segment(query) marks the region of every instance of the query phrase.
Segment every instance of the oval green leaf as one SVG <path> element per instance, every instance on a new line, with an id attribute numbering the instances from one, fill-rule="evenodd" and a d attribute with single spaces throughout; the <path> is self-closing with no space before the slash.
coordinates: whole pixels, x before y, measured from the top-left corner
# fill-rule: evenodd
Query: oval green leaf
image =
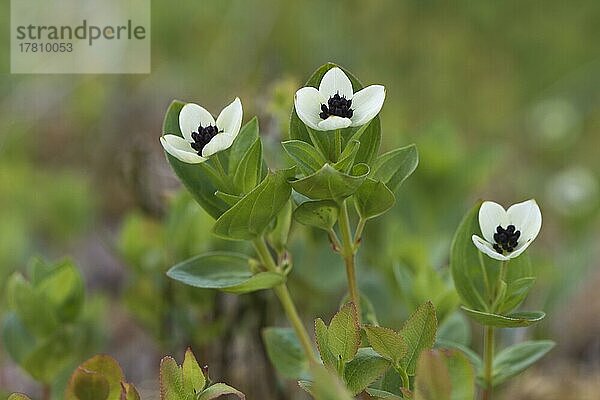
<path id="1" fill-rule="evenodd" d="M 473 310 L 463 306 L 461 308 L 466 312 L 469 317 L 477 321 L 483 325 L 497 327 L 510 328 L 527 327 L 539 322 L 545 317 L 545 313 L 541 311 L 519 312 L 513 313 L 506 315 L 500 315 Z"/>
<path id="2" fill-rule="evenodd" d="M 197 256 L 176 265 L 166 273 L 170 278 L 194 287 L 219 290 L 230 293 L 242 294 L 274 287 L 284 282 L 284 276 L 274 272 L 261 272 L 257 274 L 252 273 L 249 266 L 249 257 L 242 254 L 223 252 L 212 252 Z"/>
<path id="3" fill-rule="evenodd" d="M 319 200 L 334 200 L 338 201 L 348 197 L 355 193 L 364 181 L 369 172 L 369 167 L 365 164 L 359 164 L 353 167 L 350 174 L 346 174 L 339 171 L 329 164 L 325 164 L 321 169 L 313 174 L 300 179 L 290 181 L 291 186 L 298 192 L 312 199 Z"/>

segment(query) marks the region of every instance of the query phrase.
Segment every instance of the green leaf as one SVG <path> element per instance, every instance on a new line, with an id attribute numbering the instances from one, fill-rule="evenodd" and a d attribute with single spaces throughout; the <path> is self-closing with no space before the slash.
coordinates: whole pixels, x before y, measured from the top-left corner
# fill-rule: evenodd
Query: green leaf
<path id="1" fill-rule="evenodd" d="M 355 132 L 351 138 L 360 142 L 360 147 L 356 155 L 354 162 L 357 163 L 365 163 L 371 166 L 379 151 L 381 140 L 381 125 L 379 116 L 377 116 L 367 124 L 362 126 Z"/>
<path id="2" fill-rule="evenodd" d="M 417 372 L 417 377 L 415 381 L 415 391 L 414 396 L 415 400 L 451 400 L 452 384 L 449 372 L 442 354 L 436 351 L 428 351 L 422 353 L 418 363 Z"/>
<path id="3" fill-rule="evenodd" d="M 468 319 L 460 312 L 456 311 L 446 318 L 443 323 L 439 326 L 436 337 L 436 342 L 442 340 L 462 344 L 466 346 L 469 346 L 471 342 L 471 328 Z"/>
<path id="4" fill-rule="evenodd" d="M 477 321 L 483 325 L 488 326 L 508 328 L 526 327 L 534 324 L 540 321 L 545 317 L 545 313 L 541 311 L 517 312 L 506 315 L 501 315 L 483 312 L 470 309 L 464 306 L 460 307 L 466 312 L 469 317 Z"/>
<path id="5" fill-rule="evenodd" d="M 379 156 L 375 161 L 373 165 L 372 172 L 370 177 L 376 180 L 382 181 L 392 192 L 396 192 L 400 186 L 414 171 L 418 164 L 418 153 L 415 144 L 390 151 Z"/>
<path id="6" fill-rule="evenodd" d="M 308 361 L 293 329 L 291 328 L 282 328 L 270 327 L 263 329 L 262 334 L 268 356 L 275 369 L 284 376 L 291 379 L 300 379 L 305 377 L 309 366 Z"/>
<path id="7" fill-rule="evenodd" d="M 224 201 L 227 205 L 232 206 L 236 204 L 242 197 L 243 196 L 234 195 L 230 194 L 220 191 L 216 191 L 215 194 L 216 197 Z"/>
<path id="8" fill-rule="evenodd" d="M 388 391 L 372 388 L 368 388 L 365 390 L 368 395 L 376 399 L 387 400 L 402 400 L 403 398 L 393 393 L 387 392 Z"/>
<path id="9" fill-rule="evenodd" d="M 2 337 L 5 350 L 16 363 L 21 364 L 26 358 L 35 348 L 36 340 L 28 330 L 15 312 L 10 312 L 5 315 L 3 323 Z"/>
<path id="10" fill-rule="evenodd" d="M 392 191 L 384 184 L 382 182 L 367 178 L 354 195 L 354 202 L 357 212 L 361 218 L 367 220 L 381 215 L 391 208 L 395 203 L 395 197 Z"/>
<path id="11" fill-rule="evenodd" d="M 12 393 L 8 398 L 7 400 L 31 400 L 29 397 L 23 394 L 19 393 Z"/>
<path id="12" fill-rule="evenodd" d="M 453 342 L 441 339 L 443 340 L 436 340 L 436 347 L 442 349 L 447 349 L 456 350 L 462 353 L 469 361 L 475 370 L 477 371 L 481 370 L 483 366 L 483 362 L 481 357 L 474 351 L 468 347 L 460 343 Z"/>
<path id="13" fill-rule="evenodd" d="M 228 169 L 229 175 L 234 175 L 238 166 L 242 161 L 242 160 L 247 153 L 251 146 L 253 146 L 259 138 L 259 126 L 257 117 L 254 117 L 241 127 L 240 131 L 229 149 L 223 152 L 228 156 Z"/>
<path id="14" fill-rule="evenodd" d="M 355 395 L 363 391 L 369 385 L 381 377 L 390 366 L 390 362 L 378 354 L 371 348 L 360 348 L 357 353 L 355 358 L 346 365 L 344 372 L 344 379 L 349 390 Z"/>
<path id="15" fill-rule="evenodd" d="M 70 378 L 66 393 L 66 400 L 84 400 L 78 396 L 77 388 L 79 384 L 79 390 L 84 391 L 85 382 L 90 382 L 90 373 L 96 374 L 104 379 L 97 378 L 96 380 L 99 381 L 105 380 L 108 385 L 108 396 L 103 398 L 111 400 L 118 400 L 121 398 L 122 390 L 121 384 L 124 378 L 123 372 L 117 361 L 113 358 L 107 355 L 96 355 L 80 365 Z M 97 387 L 102 391 L 103 383 L 96 382 Z M 100 399 L 100 397 L 89 397 L 89 399 Z"/>
<path id="16" fill-rule="evenodd" d="M 329 164 L 325 164 L 320 170 L 311 175 L 290 182 L 291 186 L 298 192 L 312 199 L 321 200 L 329 199 L 338 201 L 350 196 L 357 190 L 364 181 L 369 172 L 369 167 L 365 164 L 359 164 L 353 167 L 350 174 L 345 174 L 337 170 Z"/>
<path id="17" fill-rule="evenodd" d="M 329 347 L 328 340 L 328 328 L 324 322 L 318 317 L 315 321 L 315 337 L 320 356 L 325 366 L 332 368 L 336 368 L 337 359 L 333 354 Z"/>
<path id="18" fill-rule="evenodd" d="M 107 400 L 109 395 L 110 389 L 109 382 L 103 375 L 96 372 L 90 371 L 80 368 L 78 368 L 74 375 L 72 383 L 72 390 L 78 400 Z"/>
<path id="19" fill-rule="evenodd" d="M 369 343 L 375 351 L 385 358 L 393 362 L 396 366 L 402 358 L 406 355 L 407 350 L 407 346 L 401 334 L 389 328 L 382 327 L 378 326 L 366 325 L 364 327 Z"/>
<path id="20" fill-rule="evenodd" d="M 336 360 L 340 360 L 343 362 L 347 362 L 353 359 L 357 352 L 360 345 L 360 327 L 356 308 L 353 303 L 347 303 L 333 317 L 327 330 L 327 342 L 328 346 Z"/>
<path id="21" fill-rule="evenodd" d="M 501 313 L 506 313 L 511 311 L 517 308 L 525 299 L 536 281 L 536 277 L 523 277 L 525 278 L 520 278 L 510 283 L 507 287 L 506 293 L 504 297 L 504 300 L 497 310 Z"/>
<path id="22" fill-rule="evenodd" d="M 122 387 L 124 391 L 124 399 L 122 395 L 120 400 L 141 400 L 139 393 L 133 384 L 130 383 L 122 382 Z"/>
<path id="23" fill-rule="evenodd" d="M 271 288 L 284 282 L 284 276 L 274 272 L 262 272 L 255 274 L 250 271 L 249 257 L 241 254 L 226 252 L 210 252 L 184 261 L 171 268 L 167 273 L 169 277 L 190 286 L 201 288 L 216 289 L 226 292 L 241 294 Z"/>
<path id="24" fill-rule="evenodd" d="M 160 394 L 161 400 L 178 400 L 187 399 L 187 394 L 184 387 L 182 370 L 177 363 L 172 357 L 167 356 L 161 360 L 160 369 Z"/>
<path id="25" fill-rule="evenodd" d="M 468 360 L 461 353 L 454 351 L 446 351 L 434 350 L 423 353 L 419 361 L 417 369 L 417 375 L 415 383 L 415 400 L 462 400 L 475 398 L 475 376 L 474 371 Z"/>
<path id="26" fill-rule="evenodd" d="M 555 345 L 554 341 L 544 340 L 539 341 L 529 341 L 514 345 L 501 351 L 496 356 L 493 363 L 493 385 L 495 386 L 500 384 L 512 377 L 520 373 L 536 362 L 549 352 Z"/>
<path id="27" fill-rule="evenodd" d="M 468 212 L 459 225 L 453 239 L 451 247 L 450 262 L 450 267 L 455 287 L 463 303 L 472 309 L 481 310 L 487 310 L 488 306 L 484 300 L 485 292 L 485 265 L 482 265 L 482 256 L 473 244 L 471 237 L 479 229 L 478 214 L 481 202 L 477 202 L 473 208 Z M 488 282 L 492 282 L 488 276 Z"/>
<path id="28" fill-rule="evenodd" d="M 319 170 L 327 161 L 313 146 L 306 142 L 299 140 L 292 140 L 283 142 L 282 145 L 287 154 L 294 160 L 304 175 L 309 175 Z"/>
<path id="29" fill-rule="evenodd" d="M 267 176 L 260 184 L 228 210 L 217 220 L 212 230 L 216 235 L 226 239 L 239 240 L 251 240 L 263 234 L 267 228 L 287 202 L 291 194 L 291 188 L 287 182 L 287 171 L 278 171 L 280 172 L 270 173 Z"/>
<path id="30" fill-rule="evenodd" d="M 314 378 L 314 382 L 302 382 L 301 387 L 312 395 L 317 400 L 352 400 L 353 398 L 344 384 L 339 377 L 330 370 L 321 366 L 315 366 L 311 371 Z"/>
<path id="31" fill-rule="evenodd" d="M 262 143 L 258 137 L 248 149 L 239 162 L 234 174 L 233 181 L 236 188 L 242 193 L 248 193 L 255 188 L 257 184 L 260 180 L 263 160 L 262 155 Z"/>
<path id="32" fill-rule="evenodd" d="M 41 277 L 39 271 L 35 284 L 35 290 L 42 294 L 43 298 L 47 300 L 55 311 L 58 319 L 62 322 L 72 322 L 79 316 L 84 300 L 84 285 L 82 277 L 79 271 L 72 261 L 68 260 L 63 260 L 45 268 L 51 269 Z M 39 263 L 37 268 L 43 268 Z"/>
<path id="33" fill-rule="evenodd" d="M 16 272 L 10 277 L 6 287 L 7 297 L 8 303 L 10 308 L 14 309 L 25 327 L 35 336 L 44 337 L 51 334 L 57 330 L 59 326 L 59 322 L 54 309 L 48 299 L 43 292 L 35 290 L 29 282 L 20 273 Z"/>
<path id="34" fill-rule="evenodd" d="M 424 350 L 431 349 L 435 341 L 435 337 L 437 326 L 437 320 L 434 305 L 430 302 L 426 302 L 417 308 L 417 309 L 406 322 L 400 332 L 406 344 L 408 351 L 401 361 L 402 368 L 412 377 L 415 373 L 416 366 L 420 353 Z"/>
<path id="35" fill-rule="evenodd" d="M 315 200 L 302 203 L 295 209 L 293 215 L 295 220 L 304 225 L 310 226 L 329 231 L 333 228 L 338 218 L 339 210 L 338 204 L 332 200 Z"/>
<path id="36" fill-rule="evenodd" d="M 277 252 L 282 253 L 287 246 L 291 226 L 292 218 L 292 201 L 290 199 L 279 213 L 276 218 L 274 227 L 268 236 L 270 243 Z"/>
<path id="37" fill-rule="evenodd" d="M 238 390 L 230 386 L 223 383 L 216 383 L 204 390 L 196 400 L 210 400 L 218 398 L 225 395 L 234 395 L 241 399 L 245 399 L 245 395 Z"/>
<path id="38" fill-rule="evenodd" d="M 334 165 L 333 163 L 334 168 L 341 172 L 348 173 L 353 165 L 357 154 L 360 147 L 360 143 L 356 140 L 352 139 L 345 148 L 340 156 L 338 161 Z"/>
<path id="39" fill-rule="evenodd" d="M 168 161 L 174 171 L 184 185 L 194 198 L 212 217 L 216 219 L 229 208 L 229 205 L 222 200 L 215 196 L 215 192 L 222 188 L 217 187 L 215 178 L 205 163 L 195 164 L 190 164 L 182 162 L 165 152 Z M 163 133 L 182 136 L 179 125 L 179 114 L 185 103 L 177 100 L 172 102 L 167 111 L 163 123 Z"/>
<path id="40" fill-rule="evenodd" d="M 20 366 L 32 376 L 36 380 L 47 384 L 51 383 L 73 363 L 73 353 L 72 344 L 76 339 L 76 331 L 70 330 L 60 330 L 40 341 L 36 341 L 35 348 L 34 346 L 22 361 Z"/>
<path id="41" fill-rule="evenodd" d="M 185 352 L 184 360 L 182 365 L 183 383 L 184 389 L 186 393 L 200 393 L 204 388 L 206 384 L 206 379 L 190 347 Z"/>

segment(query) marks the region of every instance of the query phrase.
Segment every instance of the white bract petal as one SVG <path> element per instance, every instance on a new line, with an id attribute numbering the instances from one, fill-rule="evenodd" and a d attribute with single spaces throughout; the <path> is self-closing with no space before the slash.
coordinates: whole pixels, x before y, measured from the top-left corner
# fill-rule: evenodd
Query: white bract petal
<path id="1" fill-rule="evenodd" d="M 482 203 L 479 212 L 479 223 L 482 235 L 489 243 L 494 243 L 494 234 L 498 226 L 501 226 L 505 228 L 509 225 L 509 220 L 506 212 L 502 206 L 492 201 L 486 201 Z"/>
<path id="2" fill-rule="evenodd" d="M 164 136 L 160 137 L 160 141 L 164 149 L 171 155 L 181 161 L 186 163 L 195 164 L 206 161 L 206 158 L 199 156 L 195 150 L 191 147 L 190 142 L 179 136 L 169 134 Z"/>
<path id="3" fill-rule="evenodd" d="M 512 205 L 507 211 L 508 218 L 511 224 L 515 225 L 521 232 L 519 242 L 528 243 L 534 240 L 537 236 L 541 228 L 542 221 L 542 217 L 540 209 L 535 200 L 530 200 Z"/>
<path id="4" fill-rule="evenodd" d="M 234 136 L 224 133 L 219 133 L 212 138 L 208 144 L 206 144 L 202 150 L 202 157 L 208 157 L 220 151 L 225 150 L 231 146 L 235 138 Z"/>
<path id="5" fill-rule="evenodd" d="M 365 124 L 372 120 L 380 111 L 383 105 L 385 98 L 385 88 L 381 85 L 372 85 L 358 91 L 352 98 L 352 104 L 351 108 L 353 109 L 352 122 L 352 126 L 360 126 Z"/>
<path id="6" fill-rule="evenodd" d="M 319 129 L 318 124 L 323 121 L 319 115 L 321 111 L 321 105 L 327 103 L 327 99 L 325 99 L 315 87 L 303 87 L 296 92 L 294 100 L 295 110 L 302 122 L 311 128 L 317 130 Z"/>
<path id="7" fill-rule="evenodd" d="M 504 261 L 509 260 L 509 257 L 499 253 L 494 249 L 492 244 L 488 242 L 476 235 L 472 235 L 472 240 L 474 244 L 479 250 L 487 255 L 492 258 L 497 260 Z"/>
<path id="8" fill-rule="evenodd" d="M 189 141 L 192 141 L 192 132 L 196 132 L 200 126 L 205 127 L 216 124 L 212 115 L 204 108 L 194 103 L 187 103 L 182 108 L 179 115 L 179 125 L 184 138 Z"/>
<path id="9" fill-rule="evenodd" d="M 224 133 L 234 137 L 235 138 L 238 134 L 240 130 L 243 116 L 243 112 L 242 105 L 240 99 L 236 97 L 234 101 L 222 110 L 218 117 L 216 121 L 216 125 L 218 129 Z"/>
<path id="10" fill-rule="evenodd" d="M 347 99 L 352 99 L 353 93 L 352 83 L 346 74 L 338 67 L 335 67 L 328 70 L 324 75 L 319 86 L 319 91 L 322 97 L 326 99 L 337 94 L 343 96 Z"/>
<path id="11" fill-rule="evenodd" d="M 337 116 L 329 116 L 328 118 L 318 123 L 318 130 L 326 131 L 346 128 L 350 126 L 352 122 L 349 118 L 345 118 Z"/>

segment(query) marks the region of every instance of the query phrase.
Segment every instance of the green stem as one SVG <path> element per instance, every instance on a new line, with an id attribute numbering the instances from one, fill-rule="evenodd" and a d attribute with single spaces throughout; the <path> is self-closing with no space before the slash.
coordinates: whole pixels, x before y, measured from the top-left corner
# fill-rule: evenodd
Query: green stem
<path id="1" fill-rule="evenodd" d="M 361 322 L 360 296 L 357 284 L 355 261 L 355 249 L 350 224 L 346 201 L 341 202 L 339 220 L 342 242 L 342 246 L 341 253 L 345 264 L 349 291 L 351 300 L 355 304 L 360 324 Z"/>
<path id="2" fill-rule="evenodd" d="M 291 297 L 286 284 L 283 283 L 273 288 L 273 289 L 281 304 L 287 317 L 293 328 L 297 336 L 309 362 L 314 363 L 318 363 L 315 355 L 310 338 L 300 318 L 295 305 Z M 280 268 L 276 264 L 269 251 L 266 242 L 262 236 L 254 241 L 254 245 L 257 252 L 266 269 L 272 272 L 279 272 Z"/>
<path id="3" fill-rule="evenodd" d="M 493 387 L 492 382 L 493 367 L 494 351 L 494 327 L 488 326 L 485 327 L 484 350 L 484 382 L 485 386 L 483 391 L 482 400 L 491 400 Z"/>
<path id="4" fill-rule="evenodd" d="M 402 387 L 407 388 L 405 389 L 410 389 L 410 381 L 407 373 L 405 370 L 405 369 L 398 365 L 395 369 L 399 374 L 401 378 L 402 383 Z"/>
<path id="5" fill-rule="evenodd" d="M 362 218 L 360 218 L 359 222 L 358 222 L 354 237 L 354 242 L 355 246 L 358 246 L 361 240 L 362 233 L 366 224 L 367 220 Z"/>

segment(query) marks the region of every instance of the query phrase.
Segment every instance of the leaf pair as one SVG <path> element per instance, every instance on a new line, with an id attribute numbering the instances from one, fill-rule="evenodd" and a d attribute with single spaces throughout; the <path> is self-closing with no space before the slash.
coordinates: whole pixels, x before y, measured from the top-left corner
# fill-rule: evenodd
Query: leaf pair
<path id="1" fill-rule="evenodd" d="M 192 351 L 188 348 L 185 354 L 182 366 L 179 366 L 175 360 L 171 357 L 166 357 L 161 360 L 160 371 L 160 396 L 161 400 L 212 400 L 224 395 L 234 395 L 241 399 L 245 399 L 245 395 L 236 389 L 223 383 L 216 383 L 211 385 L 207 385 L 207 380 Z"/>

